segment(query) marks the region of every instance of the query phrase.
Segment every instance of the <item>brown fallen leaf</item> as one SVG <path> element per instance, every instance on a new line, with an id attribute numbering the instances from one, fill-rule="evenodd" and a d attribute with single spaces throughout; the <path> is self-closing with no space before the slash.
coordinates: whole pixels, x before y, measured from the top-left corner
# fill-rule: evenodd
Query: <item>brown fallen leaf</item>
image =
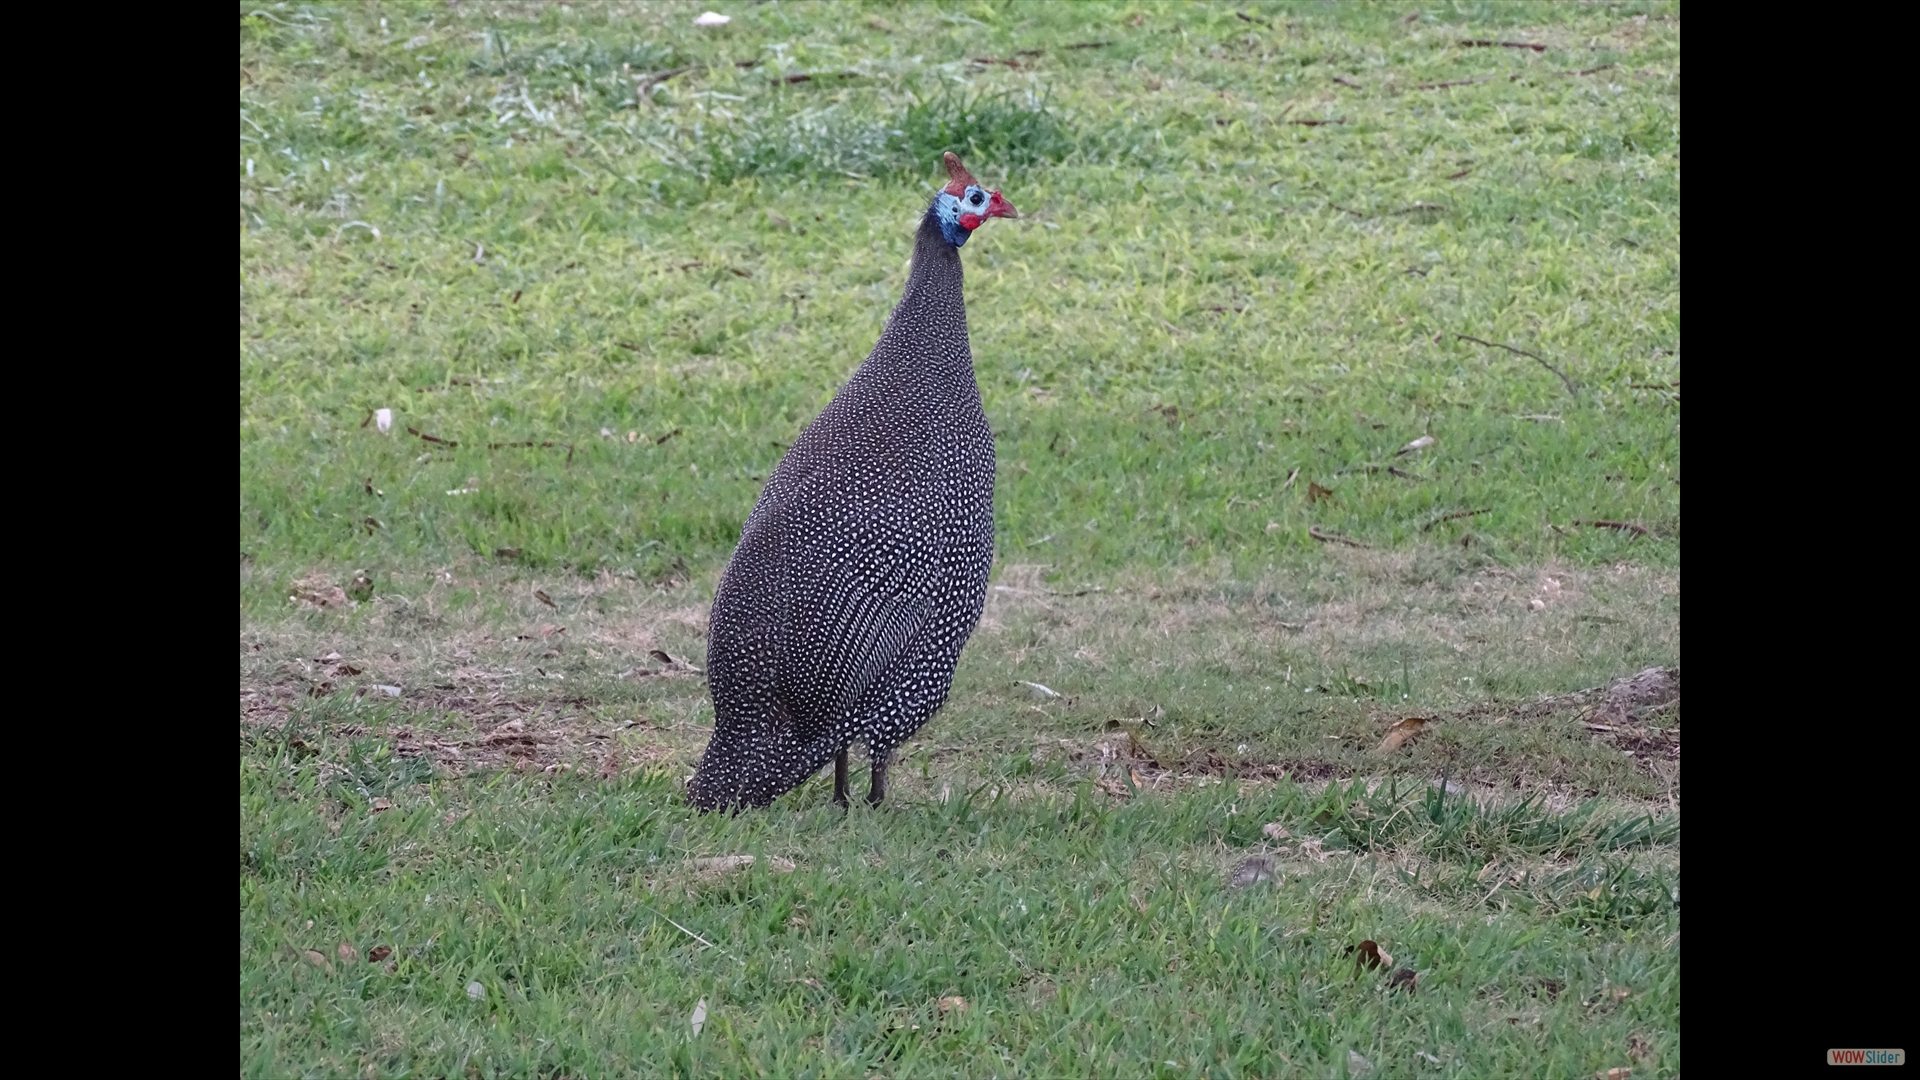
<path id="1" fill-rule="evenodd" d="M 1638 1034 L 1630 1036 L 1628 1043 L 1628 1055 L 1631 1061 L 1638 1063 L 1650 1055 L 1651 1047 L 1648 1041 Z"/>
<path id="2" fill-rule="evenodd" d="M 304 956 L 308 963 L 331 975 L 333 970 L 331 964 L 325 955 L 316 950 L 309 949 L 304 951 Z"/>
<path id="3" fill-rule="evenodd" d="M 537 600 L 544 605 L 557 610 L 557 606 L 550 596 L 543 590 L 536 589 L 534 595 Z"/>
<path id="4" fill-rule="evenodd" d="M 369 813 L 378 813 L 389 810 L 393 807 L 389 799 L 382 797 L 374 799 L 370 805 Z"/>
<path id="5" fill-rule="evenodd" d="M 1263 825 L 1261 834 L 1268 839 L 1279 840 L 1290 838 L 1290 834 L 1284 826 L 1276 822 Z"/>
<path id="6" fill-rule="evenodd" d="M 1600 1071 L 1595 1074 L 1598 1080 L 1626 1080 L 1631 1074 L 1631 1069 L 1623 1067 L 1617 1067 Z"/>
<path id="7" fill-rule="evenodd" d="M 1369 939 L 1361 942 L 1358 946 L 1351 947 L 1346 951 L 1356 954 L 1356 964 L 1366 969 L 1372 969 L 1385 966 L 1390 968 L 1394 960 L 1392 955 L 1379 947 L 1378 943 Z"/>
<path id="8" fill-rule="evenodd" d="M 392 949 L 388 946 L 383 945 L 375 947 L 368 952 L 368 961 L 371 963 L 379 963 L 386 960 L 392 953 Z"/>
<path id="9" fill-rule="evenodd" d="M 963 997 L 955 996 L 944 996 L 939 999 L 937 1008 L 939 1014 L 944 1015 L 950 1011 L 957 1013 L 965 1011 L 970 1007 Z"/>
<path id="10" fill-rule="evenodd" d="M 1386 754 L 1397 750 L 1421 732 L 1427 724 L 1431 722 L 1431 718 L 1410 717 L 1395 723 L 1375 751 L 1379 754 Z"/>
<path id="11" fill-rule="evenodd" d="M 359 956 L 358 949 L 346 942 L 342 942 L 337 946 L 336 954 L 343 963 L 348 963 L 358 960 Z"/>
<path id="12" fill-rule="evenodd" d="M 1401 988 L 1412 994 L 1416 989 L 1418 973 L 1408 968 L 1403 967 L 1394 971 L 1387 981 L 1388 988 Z"/>
<path id="13" fill-rule="evenodd" d="M 1314 502 L 1331 499 L 1334 493 L 1331 489 L 1321 486 L 1316 482 L 1310 481 L 1307 488 L 1308 502 Z"/>
<path id="14" fill-rule="evenodd" d="M 649 656 L 667 665 L 672 669 L 694 673 L 702 673 L 702 669 L 693 665 L 686 659 L 673 656 L 662 650 L 649 650 Z"/>

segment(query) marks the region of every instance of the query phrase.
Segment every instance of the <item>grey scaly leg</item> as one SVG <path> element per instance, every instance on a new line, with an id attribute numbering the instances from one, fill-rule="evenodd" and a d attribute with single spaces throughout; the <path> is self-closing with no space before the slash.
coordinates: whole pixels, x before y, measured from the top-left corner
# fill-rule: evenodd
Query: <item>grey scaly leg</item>
<path id="1" fill-rule="evenodd" d="M 868 801 L 869 805 L 876 807 L 882 802 L 885 796 L 887 770 L 892 750 L 881 751 L 871 751 L 871 786 Z"/>
<path id="2" fill-rule="evenodd" d="M 848 788 L 848 751 L 844 747 L 835 758 L 833 804 L 843 809 L 849 807 Z"/>

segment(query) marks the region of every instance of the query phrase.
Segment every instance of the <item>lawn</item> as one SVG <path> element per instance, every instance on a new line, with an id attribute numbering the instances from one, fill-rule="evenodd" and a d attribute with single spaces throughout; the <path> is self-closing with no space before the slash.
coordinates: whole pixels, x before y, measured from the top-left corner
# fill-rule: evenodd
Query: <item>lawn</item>
<path id="1" fill-rule="evenodd" d="M 926 1075 L 1678 1075 L 1679 513 L 1678 7 L 1674 5 L 731 4 L 725 27 L 695 27 L 702 5 L 242 5 L 240 54 L 241 1062 L 245 1076 Z M 902 285 L 912 232 L 949 148 L 1021 209 L 966 246 L 972 351 L 998 451 L 994 588 L 945 710 L 902 753 L 888 804 L 840 815 L 820 777 L 759 814 L 694 815 L 681 791 L 712 722 L 700 669 L 711 590 L 768 469 L 870 348 Z"/>

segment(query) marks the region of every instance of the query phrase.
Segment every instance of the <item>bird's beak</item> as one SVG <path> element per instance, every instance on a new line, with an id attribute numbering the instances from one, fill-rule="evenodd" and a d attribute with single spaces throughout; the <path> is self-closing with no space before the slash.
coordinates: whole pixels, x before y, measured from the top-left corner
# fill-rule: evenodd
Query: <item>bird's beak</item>
<path id="1" fill-rule="evenodd" d="M 1005 200 L 1000 191 L 991 191 L 989 204 L 985 216 L 989 218 L 994 217 L 1019 218 L 1019 214 L 1015 208 Z"/>

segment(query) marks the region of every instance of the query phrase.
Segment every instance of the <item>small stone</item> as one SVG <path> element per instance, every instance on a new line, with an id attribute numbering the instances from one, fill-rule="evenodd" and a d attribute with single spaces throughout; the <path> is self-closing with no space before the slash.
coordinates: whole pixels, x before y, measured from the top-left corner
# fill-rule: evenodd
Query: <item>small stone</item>
<path id="1" fill-rule="evenodd" d="M 1235 871 L 1230 882 L 1231 887 L 1242 888 L 1261 882 L 1274 880 L 1275 875 L 1271 861 L 1267 858 L 1255 856 L 1244 860 Z"/>

